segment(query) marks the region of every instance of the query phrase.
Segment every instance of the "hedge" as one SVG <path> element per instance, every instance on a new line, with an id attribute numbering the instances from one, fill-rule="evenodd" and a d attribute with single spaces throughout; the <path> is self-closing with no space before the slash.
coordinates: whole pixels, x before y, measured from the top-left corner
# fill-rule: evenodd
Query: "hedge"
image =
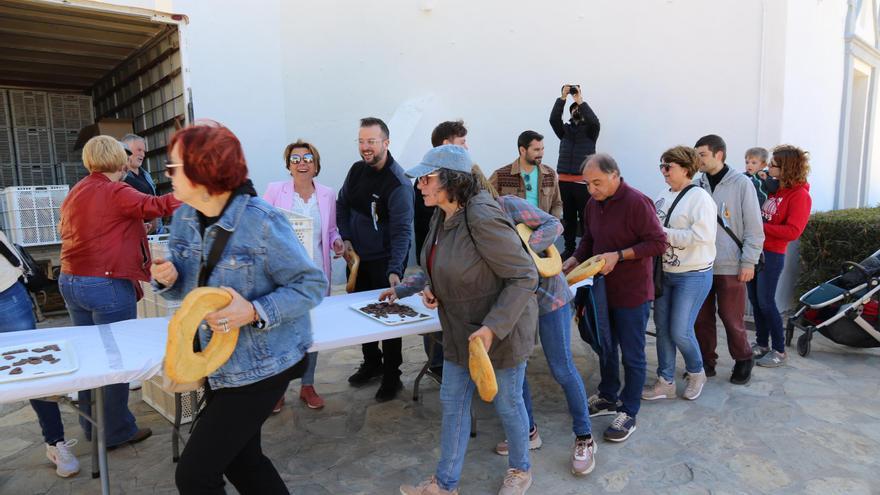
<path id="1" fill-rule="evenodd" d="M 840 274 L 843 261 L 861 261 L 880 249 L 880 207 L 838 210 L 816 213 L 812 215 L 801 238 L 800 247 L 800 271 L 796 288 L 796 298 L 810 289 Z"/>

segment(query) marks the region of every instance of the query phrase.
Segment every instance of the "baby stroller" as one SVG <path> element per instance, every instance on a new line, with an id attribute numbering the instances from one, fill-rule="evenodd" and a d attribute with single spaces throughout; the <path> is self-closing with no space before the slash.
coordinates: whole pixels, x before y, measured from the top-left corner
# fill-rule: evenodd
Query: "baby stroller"
<path id="1" fill-rule="evenodd" d="M 880 249 L 860 263 L 848 261 L 844 263 L 840 275 L 810 290 L 799 299 L 801 306 L 788 321 L 786 329 L 786 345 L 791 345 L 795 327 L 804 332 L 797 340 L 797 352 L 804 357 L 809 354 L 813 333 L 817 332 L 836 343 L 851 347 L 863 348 L 880 347 L 880 331 L 878 331 L 878 299 L 880 299 Z"/>

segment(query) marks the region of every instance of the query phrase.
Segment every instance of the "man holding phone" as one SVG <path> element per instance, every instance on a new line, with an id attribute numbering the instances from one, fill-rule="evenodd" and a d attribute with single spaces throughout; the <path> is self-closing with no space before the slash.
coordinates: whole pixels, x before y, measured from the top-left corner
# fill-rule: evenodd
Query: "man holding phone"
<path id="1" fill-rule="evenodd" d="M 594 154 L 600 129 L 598 117 L 584 100 L 580 85 L 564 84 L 561 89 L 561 95 L 555 102 L 550 117 L 550 124 L 560 141 L 557 169 L 560 191 L 563 207 L 564 246 L 563 259 L 567 259 L 575 251 L 578 228 L 583 222 L 583 213 L 588 197 L 587 187 L 582 174 L 583 164 L 587 156 Z M 563 123 L 562 116 L 568 96 L 573 96 L 574 101 L 570 106 L 570 119 L 568 123 Z"/>

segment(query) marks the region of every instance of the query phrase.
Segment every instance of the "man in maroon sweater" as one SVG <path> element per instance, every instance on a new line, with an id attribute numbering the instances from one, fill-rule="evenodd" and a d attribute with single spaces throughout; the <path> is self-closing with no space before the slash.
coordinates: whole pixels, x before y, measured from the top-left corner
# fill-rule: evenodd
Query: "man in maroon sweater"
<path id="1" fill-rule="evenodd" d="M 600 153 L 589 157 L 583 171 L 591 197 L 585 207 L 583 236 L 573 256 L 564 262 L 563 269 L 567 272 L 591 256 L 598 255 L 605 259 L 605 265 L 601 273 L 606 276 L 606 288 L 611 329 L 612 349 L 600 362 L 601 379 L 598 394 L 589 397 L 590 416 L 616 414 L 615 418 L 604 434 L 605 440 L 619 442 L 626 440 L 636 429 L 636 418 L 646 377 L 645 337 L 651 302 L 654 298 L 652 257 L 661 255 L 665 251 L 666 236 L 659 222 L 651 199 L 625 183 L 615 160 L 609 155 Z M 622 357 L 625 381 L 622 391 L 619 374 L 618 346 Z"/>

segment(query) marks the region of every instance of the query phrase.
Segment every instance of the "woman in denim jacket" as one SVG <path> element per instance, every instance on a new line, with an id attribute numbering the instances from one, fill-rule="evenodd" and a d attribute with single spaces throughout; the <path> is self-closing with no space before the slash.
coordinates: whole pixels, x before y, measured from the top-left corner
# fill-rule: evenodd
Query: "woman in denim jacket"
<path id="1" fill-rule="evenodd" d="M 305 354 L 312 342 L 309 313 L 323 298 L 326 283 L 320 270 L 314 266 L 285 218 L 256 194 L 247 176 L 247 168 L 239 140 L 223 126 L 194 126 L 178 132 L 172 137 L 166 174 L 171 178 L 175 196 L 186 204 L 174 214 L 169 241 L 171 260 L 155 260 L 152 270 L 154 279 L 171 297 L 182 297 L 199 285 L 224 287 L 234 298 L 227 307 L 207 315 L 198 335 L 202 348 L 206 348 L 212 333 L 240 327 L 239 338 L 231 358 L 207 378 L 206 404 L 177 466 L 176 483 L 180 493 L 224 493 L 224 474 L 241 494 L 288 494 L 284 482 L 261 449 L 261 427 L 291 380 L 302 376 L 306 368 Z M 200 272 L 220 231 L 230 232 L 226 247 L 207 279 L 200 282 Z"/>

